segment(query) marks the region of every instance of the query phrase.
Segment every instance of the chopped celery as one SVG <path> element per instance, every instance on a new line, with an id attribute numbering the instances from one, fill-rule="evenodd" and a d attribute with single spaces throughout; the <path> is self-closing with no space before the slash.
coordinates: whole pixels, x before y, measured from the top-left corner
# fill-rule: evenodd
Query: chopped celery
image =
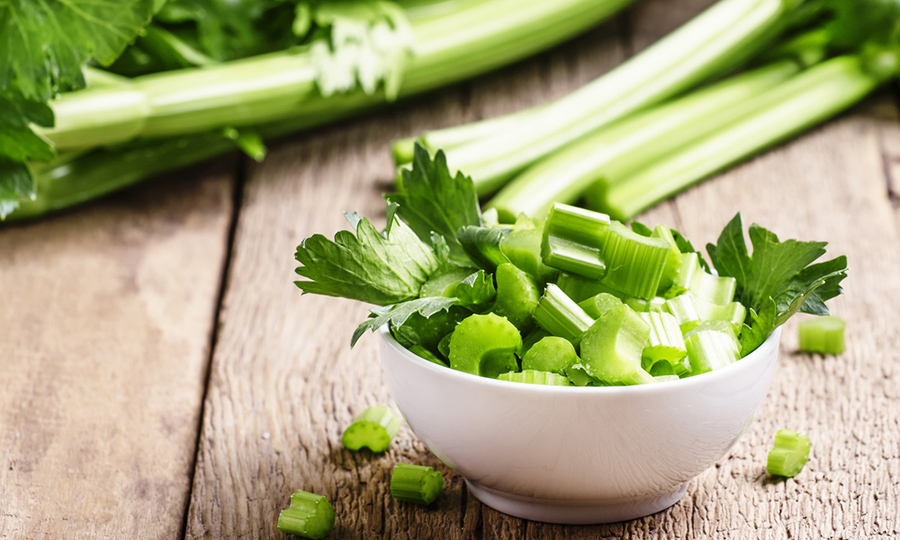
<path id="1" fill-rule="evenodd" d="M 503 263 L 497 267 L 495 275 L 497 286 L 497 293 L 494 311 L 499 315 L 504 316 L 518 328 L 527 330 L 527 326 L 531 323 L 533 313 L 538 304 L 540 297 L 540 292 L 531 277 L 511 263 Z"/>
<path id="2" fill-rule="evenodd" d="M 582 363 L 590 375 L 604 382 L 616 384 L 637 384 L 652 382 L 652 378 L 641 366 L 641 355 L 644 348 L 649 342 L 650 327 L 640 316 L 625 304 L 602 313 L 600 318 L 588 329 L 581 342 L 581 353 Z"/>
<path id="3" fill-rule="evenodd" d="M 401 501 L 424 505 L 428 505 L 435 501 L 442 491 L 444 483 L 442 474 L 430 467 L 402 463 L 398 463 L 393 470 L 390 483 L 390 490 L 394 499 Z"/>
<path id="4" fill-rule="evenodd" d="M 607 293 L 619 297 L 621 293 L 603 284 L 598 280 L 585 278 L 580 276 L 565 273 L 561 273 L 556 284 L 562 291 L 572 299 L 579 303 L 592 297 L 600 293 Z"/>
<path id="5" fill-rule="evenodd" d="M 342 436 L 342 444 L 350 450 L 357 451 L 365 447 L 376 453 L 384 452 L 388 448 L 393 437 L 398 433 L 401 423 L 400 417 L 392 410 L 386 406 L 376 405 L 368 408 L 354 420 L 352 424 L 345 430 Z"/>
<path id="6" fill-rule="evenodd" d="M 839 317 L 831 316 L 823 316 L 806 320 L 799 322 L 799 347 L 801 351 L 829 354 L 838 354 L 843 352 L 845 348 L 845 321 Z"/>
<path id="7" fill-rule="evenodd" d="M 694 298 L 689 294 L 682 294 L 666 301 L 665 306 L 665 310 L 669 313 L 674 316 L 680 327 L 682 333 L 686 333 L 699 325 L 703 318 L 697 306 Z"/>
<path id="8" fill-rule="evenodd" d="M 606 275 L 606 266 L 601 251 L 611 222 L 607 215 L 555 202 L 551 207 L 547 218 L 544 224 L 541 251 L 543 261 L 547 265 L 588 278 L 598 279 Z"/>
<path id="9" fill-rule="evenodd" d="M 792 477 L 800 473 L 808 460 L 811 446 L 809 438 L 805 435 L 795 431 L 780 429 L 776 434 L 773 449 L 768 452 L 766 469 L 772 476 Z"/>
<path id="10" fill-rule="evenodd" d="M 689 290 L 695 276 L 703 271 L 698 254 L 694 252 L 690 253 L 682 253 L 680 263 L 677 272 L 673 278 L 673 282 L 669 289 L 665 292 L 664 297 L 670 299 L 685 293 Z"/>
<path id="11" fill-rule="evenodd" d="M 727 305 L 733 301 L 736 288 L 736 280 L 732 277 L 723 277 L 715 276 L 705 272 L 694 273 L 690 287 L 691 294 L 700 299 L 714 304 L 723 305 Z"/>
<path id="12" fill-rule="evenodd" d="M 710 303 L 706 303 L 703 307 L 703 319 L 711 321 L 717 320 L 729 322 L 736 335 L 740 335 L 747 313 L 746 308 L 738 302 L 732 302 L 725 305 L 721 305 Z"/>
<path id="13" fill-rule="evenodd" d="M 335 511 L 331 504 L 324 496 L 303 491 L 296 491 L 291 497 L 290 507 L 280 512 L 277 524 L 277 528 L 282 532 L 316 540 L 324 538 L 333 532 L 335 520 Z"/>
<path id="14" fill-rule="evenodd" d="M 522 357 L 528 353 L 528 350 L 543 338 L 551 335 L 545 330 L 539 327 L 538 327 L 526 335 L 523 339 L 523 344 L 521 352 Z"/>
<path id="15" fill-rule="evenodd" d="M 492 313 L 482 315 L 476 314 L 465 318 L 455 329 L 449 342 L 449 355 L 451 368 L 476 375 L 494 378 L 501 374 L 518 369 L 517 353 L 521 350 L 522 340 L 517 328 L 505 318 Z"/>
<path id="16" fill-rule="evenodd" d="M 682 254 L 670 229 L 663 225 L 658 225 L 652 232 L 651 237 L 663 239 L 669 245 L 669 249 L 658 289 L 656 294 L 662 294 L 671 287 L 682 263 Z"/>
<path id="17" fill-rule="evenodd" d="M 618 308 L 623 302 L 614 295 L 606 293 L 600 293 L 578 304 L 582 307 L 587 314 L 594 319 L 598 319 L 602 314 L 612 309 Z"/>
<path id="18" fill-rule="evenodd" d="M 730 324 L 723 321 L 708 321 L 701 324 L 685 335 L 685 342 L 692 370 L 691 375 L 704 373 L 730 365 L 740 359 L 740 344 Z"/>
<path id="19" fill-rule="evenodd" d="M 566 375 L 571 383 L 575 386 L 579 386 L 579 387 L 596 385 L 599 381 L 588 372 L 586 367 L 581 362 L 570 366 L 566 370 Z"/>
<path id="20" fill-rule="evenodd" d="M 522 356 L 522 371 L 531 370 L 563 374 L 572 365 L 579 361 L 573 345 L 566 339 L 555 336 L 547 336 L 536 343 Z"/>
<path id="21" fill-rule="evenodd" d="M 542 297 L 533 315 L 537 324 L 553 335 L 559 336 L 567 339 L 575 345 L 579 343 L 584 333 L 594 321 L 580 306 L 573 301 L 555 284 L 548 284 Z"/>
<path id="22" fill-rule="evenodd" d="M 555 279 L 559 271 L 544 264 L 541 255 L 542 228 L 514 230 L 503 237 L 500 244 L 501 251 L 511 263 L 530 275 L 542 285 Z"/>
<path id="23" fill-rule="evenodd" d="M 641 318 L 650 325 L 649 344 L 642 350 L 642 367 L 652 374 L 654 366 L 658 363 L 666 363 L 672 366 L 673 374 L 683 376 L 690 372 L 691 367 L 687 358 L 687 351 L 681 330 L 675 317 L 669 313 L 649 312 L 640 314 Z"/>
<path id="24" fill-rule="evenodd" d="M 500 380 L 511 382 L 557 386 L 571 386 L 570 382 L 567 377 L 554 372 L 534 370 L 525 370 L 521 372 L 510 372 L 502 374 L 497 377 Z"/>
<path id="25" fill-rule="evenodd" d="M 610 287 L 641 299 L 649 300 L 655 297 L 665 268 L 670 246 L 665 240 L 642 236 L 630 230 L 620 223 L 613 220 L 610 225 L 602 251 L 608 270 L 602 282 Z"/>

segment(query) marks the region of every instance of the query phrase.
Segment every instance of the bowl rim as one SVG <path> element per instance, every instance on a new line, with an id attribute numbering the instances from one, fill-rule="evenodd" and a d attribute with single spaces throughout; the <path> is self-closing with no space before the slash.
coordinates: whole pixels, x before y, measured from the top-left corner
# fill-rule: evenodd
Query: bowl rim
<path id="1" fill-rule="evenodd" d="M 534 394 L 595 395 L 607 395 L 612 396 L 651 393 L 670 390 L 694 388 L 700 386 L 714 385 L 718 380 L 728 377 L 737 369 L 749 369 L 751 364 L 756 364 L 765 360 L 767 356 L 762 351 L 774 345 L 777 354 L 783 326 L 778 326 L 756 350 L 728 366 L 695 376 L 682 379 L 655 383 L 626 386 L 563 386 L 528 384 L 489 378 L 460 371 L 433 363 L 413 353 L 396 341 L 390 333 L 387 324 L 377 330 L 384 342 L 406 360 L 421 369 L 427 370 L 440 376 L 446 376 L 464 383 L 483 385 L 487 387 L 495 387 L 499 390 L 521 392 Z"/>

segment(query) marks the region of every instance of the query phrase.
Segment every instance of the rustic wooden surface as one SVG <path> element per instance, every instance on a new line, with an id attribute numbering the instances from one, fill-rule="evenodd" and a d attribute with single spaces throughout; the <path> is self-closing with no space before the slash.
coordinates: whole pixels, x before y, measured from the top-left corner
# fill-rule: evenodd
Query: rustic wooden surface
<path id="1" fill-rule="evenodd" d="M 830 240 L 832 252 L 848 254 L 852 268 L 845 295 L 832 308 L 850 321 L 847 352 L 837 357 L 796 353 L 796 322 L 788 323 L 775 382 L 756 420 L 730 454 L 691 483 L 687 495 L 668 511 L 626 523 L 588 527 L 548 525 L 511 518 L 484 506 L 405 428 L 386 454 L 352 453 L 340 446 L 340 433 L 368 405 L 390 402 L 372 336 L 350 351 L 349 334 L 366 309 L 349 301 L 299 295 L 293 284 L 293 249 L 305 235 L 343 229 L 342 209 L 381 217 L 392 171 L 386 146 L 393 137 L 520 109 L 562 95 L 610 68 L 704 8 L 711 0 L 650 0 L 571 43 L 510 68 L 377 115 L 275 145 L 264 164 L 219 169 L 194 180 L 162 182 L 38 225 L 0 230 L 0 325 L 5 339 L 0 339 L 0 440 L 0 538 L 286 538 L 275 529 L 275 518 L 295 489 L 325 494 L 335 505 L 339 519 L 332 538 L 390 539 L 725 538 L 894 538 L 900 535 L 900 396 L 896 305 L 900 305 L 900 140 L 896 105 L 885 92 L 810 134 L 697 187 L 645 214 L 643 222 L 673 224 L 701 244 L 711 240 L 736 211 L 786 237 Z M 389 470 L 398 460 L 426 464 L 442 469 L 448 481 L 440 502 L 426 509 L 395 503 L 388 493 Z M 762 469 L 774 432 L 781 426 L 806 431 L 813 440 L 812 460 L 796 479 L 773 483 Z M 238 178 L 238 206 L 232 213 L 229 170 Z M 230 253 L 225 249 L 232 218 L 235 224 Z"/>

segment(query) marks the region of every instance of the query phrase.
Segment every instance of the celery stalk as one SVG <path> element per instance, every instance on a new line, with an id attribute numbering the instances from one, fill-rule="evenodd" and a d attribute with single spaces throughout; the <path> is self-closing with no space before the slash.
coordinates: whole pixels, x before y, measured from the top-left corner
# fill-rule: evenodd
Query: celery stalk
<path id="1" fill-rule="evenodd" d="M 570 298 L 556 284 L 548 284 L 546 290 L 533 314 L 534 319 L 538 325 L 551 334 L 567 339 L 575 345 L 579 343 L 584 333 L 594 321 L 583 309 Z"/>

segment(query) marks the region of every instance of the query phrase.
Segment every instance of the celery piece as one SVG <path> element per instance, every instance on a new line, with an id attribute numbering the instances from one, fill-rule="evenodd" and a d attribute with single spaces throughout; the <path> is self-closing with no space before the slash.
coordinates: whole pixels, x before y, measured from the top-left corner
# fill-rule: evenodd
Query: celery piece
<path id="1" fill-rule="evenodd" d="M 495 275 L 497 286 L 497 294 L 493 309 L 498 315 L 504 316 L 518 328 L 526 330 L 532 319 L 532 314 L 537 306 L 540 298 L 540 293 L 537 286 L 531 277 L 511 263 L 505 263 L 498 266 Z"/>
<path id="2" fill-rule="evenodd" d="M 573 301 L 555 284 L 548 284 L 542 297 L 533 314 L 534 320 L 543 328 L 551 334 L 568 339 L 574 345 L 578 345 L 584 333 L 594 321 L 580 306 Z"/>
<path id="3" fill-rule="evenodd" d="M 428 361 L 444 367 L 449 367 L 448 364 L 436 355 L 427 349 L 420 345 L 412 345 L 407 349 L 414 354 Z"/>
<path id="4" fill-rule="evenodd" d="M 617 308 L 623 304 L 622 300 L 615 296 L 607 293 L 600 293 L 578 304 L 582 307 L 587 314 L 594 319 L 598 319 L 602 314 L 612 309 Z"/>
<path id="5" fill-rule="evenodd" d="M 442 491 L 444 483 L 442 474 L 430 467 L 402 463 L 398 463 L 393 470 L 390 482 L 390 490 L 394 499 L 401 501 L 424 505 L 428 505 L 435 501 Z"/>
<path id="6" fill-rule="evenodd" d="M 530 275 L 541 284 L 553 281 L 559 273 L 557 269 L 549 267 L 544 264 L 541 255 L 542 230 L 538 228 L 514 230 L 503 237 L 500 244 L 501 251 L 511 263 Z"/>
<path id="7" fill-rule="evenodd" d="M 671 287 L 682 263 L 682 254 L 670 229 L 663 225 L 658 225 L 649 237 L 663 239 L 669 246 L 669 250 L 667 255 L 665 264 L 658 288 L 657 294 L 662 294 Z"/>
<path id="8" fill-rule="evenodd" d="M 845 332 L 846 322 L 841 318 L 834 316 L 821 316 L 799 322 L 799 347 L 801 351 L 828 354 L 839 354 L 845 350 Z"/>
<path id="9" fill-rule="evenodd" d="M 522 356 L 522 371 L 530 370 L 556 373 L 562 375 L 572 365 L 579 361 L 573 345 L 564 338 L 553 336 L 547 336 L 536 343 Z"/>
<path id="10" fill-rule="evenodd" d="M 776 434 L 773 447 L 768 453 L 766 469 L 772 476 L 793 477 L 802 471 L 808 459 L 811 446 L 808 436 L 798 432 L 784 429 L 780 429 Z"/>
<path id="11" fill-rule="evenodd" d="M 608 268 L 606 275 L 602 280 L 604 284 L 634 297 L 649 300 L 655 297 L 665 268 L 670 246 L 665 240 L 642 236 L 628 229 L 619 222 L 612 221 L 603 246 L 602 254 Z"/>
<path id="12" fill-rule="evenodd" d="M 735 334 L 739 336 L 744 324 L 747 314 L 746 308 L 739 302 L 732 302 L 725 305 L 721 305 L 710 303 L 704 303 L 702 316 L 704 320 L 715 321 L 713 320 L 725 321 L 731 324 Z"/>
<path id="13" fill-rule="evenodd" d="M 705 272 L 694 273 L 689 290 L 695 297 L 717 305 L 727 305 L 733 301 L 736 288 L 736 279 L 732 277 L 721 276 L 715 276 Z"/>
<path id="14" fill-rule="evenodd" d="M 703 318 L 697 306 L 694 298 L 689 294 L 682 294 L 666 301 L 665 306 L 665 310 L 669 313 L 674 316 L 680 327 L 682 333 L 686 333 L 699 325 Z"/>
<path id="15" fill-rule="evenodd" d="M 510 372 L 499 375 L 496 379 L 511 382 L 557 386 L 570 386 L 571 384 L 567 377 L 554 372 L 535 370 L 524 370 L 521 372 Z"/>
<path id="16" fill-rule="evenodd" d="M 542 328 L 538 327 L 526 335 L 523 339 L 523 344 L 521 352 L 521 356 L 524 357 L 532 347 L 540 340 L 551 335 Z"/>
<path id="17" fill-rule="evenodd" d="M 695 251 L 690 253 L 682 253 L 678 270 L 673 278 L 673 282 L 669 288 L 663 295 L 665 298 L 670 299 L 685 293 L 689 290 L 695 276 L 703 271 L 700 261 L 699 256 Z"/>
<path id="18" fill-rule="evenodd" d="M 546 265 L 589 278 L 598 279 L 606 275 L 606 266 L 601 252 L 610 222 L 607 215 L 555 202 L 551 207 L 543 228 L 541 251 L 543 261 Z"/>
<path id="19" fill-rule="evenodd" d="M 297 491 L 292 494 L 290 507 L 280 512 L 278 519 L 277 528 L 282 532 L 316 540 L 324 538 L 333 532 L 335 520 L 335 510 L 327 499 L 323 496 L 303 491 Z"/>
<path id="20" fill-rule="evenodd" d="M 573 274 L 561 273 L 556 283 L 565 294 L 575 301 L 580 303 L 600 293 L 606 293 L 618 297 L 625 296 L 620 292 L 615 290 L 602 283 L 598 280 L 585 278 Z"/>
<path id="21" fill-rule="evenodd" d="M 599 381 L 591 375 L 583 364 L 578 363 L 570 366 L 566 369 L 566 375 L 572 384 L 580 387 L 597 385 Z"/>
<path id="22" fill-rule="evenodd" d="M 581 353 L 582 363 L 590 375 L 605 382 L 616 384 L 639 384 L 652 381 L 652 377 L 641 368 L 641 355 L 644 348 L 649 342 L 650 327 L 639 315 L 626 305 L 622 304 L 601 314 L 600 318 L 586 331 L 581 343 Z"/>
<path id="23" fill-rule="evenodd" d="M 642 350 L 642 367 L 652 374 L 654 366 L 658 363 L 666 363 L 672 366 L 673 374 L 680 376 L 688 374 L 690 370 L 685 343 L 678 323 L 674 316 L 668 313 L 648 312 L 639 314 L 643 320 L 649 324 L 650 328 L 649 344 Z"/>
<path id="24" fill-rule="evenodd" d="M 342 444 L 350 450 L 357 451 L 365 447 L 376 453 L 384 452 L 388 448 L 393 437 L 398 433 L 401 423 L 400 417 L 389 408 L 381 405 L 376 405 L 368 408 L 354 420 L 352 424 L 345 430 L 342 436 Z"/>
<path id="25" fill-rule="evenodd" d="M 740 344 L 730 325 L 723 321 L 706 321 L 685 335 L 685 342 L 691 367 L 691 375 L 696 375 L 724 367 L 740 360 Z"/>
<path id="26" fill-rule="evenodd" d="M 522 340 L 517 328 L 505 318 L 492 313 L 482 315 L 474 314 L 461 321 L 454 331 L 450 340 L 449 355 L 451 368 L 468 373 L 496 379 L 499 374 L 518 369 L 517 353 L 521 350 Z"/>

